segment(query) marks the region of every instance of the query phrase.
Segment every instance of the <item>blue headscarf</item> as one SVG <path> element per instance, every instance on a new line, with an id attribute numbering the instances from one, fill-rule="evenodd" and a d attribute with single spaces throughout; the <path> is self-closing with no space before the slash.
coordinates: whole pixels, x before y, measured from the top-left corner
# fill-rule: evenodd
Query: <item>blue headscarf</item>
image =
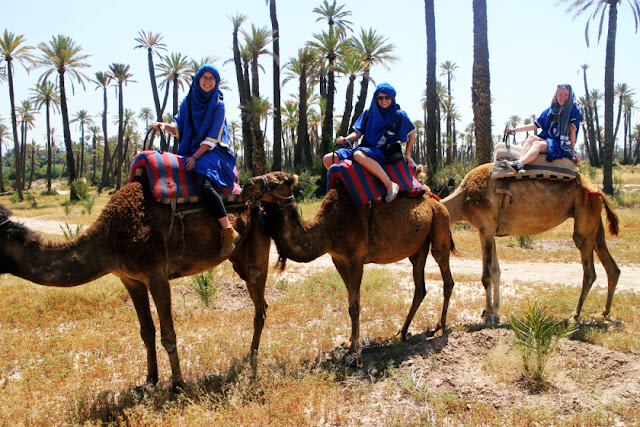
<path id="1" fill-rule="evenodd" d="M 369 144 L 374 145 L 380 140 L 385 133 L 392 125 L 396 116 L 396 112 L 399 108 L 395 101 L 396 91 L 389 83 L 381 83 L 376 88 L 370 105 L 367 125 L 364 131 L 364 136 Z M 376 98 L 381 93 L 394 97 L 389 107 L 385 108 L 380 107 Z"/>
<path id="2" fill-rule="evenodd" d="M 558 122 L 559 138 L 568 140 L 569 134 L 569 122 L 571 117 L 571 113 L 574 105 L 574 92 L 569 84 L 559 84 L 557 88 L 549 108 L 549 113 L 557 117 L 553 120 Z M 557 91 L 561 88 L 569 89 L 569 96 L 567 101 L 564 106 L 559 105 L 557 101 Z"/>
<path id="3" fill-rule="evenodd" d="M 220 76 L 218 71 L 215 66 L 207 64 L 202 66 L 195 75 L 188 95 L 184 99 L 180 109 L 181 115 L 184 107 L 188 108 L 190 102 L 190 111 L 193 128 L 190 125 L 186 126 L 181 135 L 181 140 L 185 138 L 192 138 L 190 144 L 199 144 L 206 138 L 206 133 L 212 126 L 216 117 L 215 113 L 219 102 L 219 98 L 220 94 L 219 90 Z M 208 92 L 201 89 L 200 84 L 200 79 L 206 71 L 211 72 L 216 80 L 215 88 Z"/>

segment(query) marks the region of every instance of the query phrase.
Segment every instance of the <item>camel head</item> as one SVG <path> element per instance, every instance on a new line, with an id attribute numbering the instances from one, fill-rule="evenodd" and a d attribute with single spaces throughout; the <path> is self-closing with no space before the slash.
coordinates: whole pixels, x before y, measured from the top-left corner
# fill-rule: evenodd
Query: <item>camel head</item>
<path id="1" fill-rule="evenodd" d="M 293 186 L 298 182 L 298 176 L 294 174 L 291 175 L 287 173 L 279 171 L 275 171 L 263 175 L 251 178 L 245 182 L 241 195 L 242 199 L 246 201 L 259 201 L 271 203 L 291 203 L 293 200 Z"/>
<path id="2" fill-rule="evenodd" d="M 15 261 L 15 256 L 11 254 L 11 249 L 16 241 L 23 242 L 27 233 L 25 227 L 9 220 L 13 213 L 3 205 L 0 205 L 0 274 L 5 273 L 14 273 L 16 260 Z"/>

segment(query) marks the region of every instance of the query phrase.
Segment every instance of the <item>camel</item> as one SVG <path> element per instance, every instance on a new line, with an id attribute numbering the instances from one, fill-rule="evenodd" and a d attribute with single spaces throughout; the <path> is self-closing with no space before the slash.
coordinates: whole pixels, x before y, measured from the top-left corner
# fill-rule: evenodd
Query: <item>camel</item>
<path id="1" fill-rule="evenodd" d="M 289 259 L 299 262 L 309 262 L 326 253 L 330 254 L 334 264 L 345 284 L 348 294 L 349 313 L 352 326 L 350 339 L 346 344 L 350 351 L 359 354 L 361 350 L 359 330 L 360 290 L 364 264 L 371 263 L 383 264 L 392 263 L 408 257 L 413 265 L 413 274 L 415 289 L 412 305 L 403 326 L 398 333 L 402 340 L 406 339 L 409 326 L 426 293 L 424 277 L 424 269 L 429 249 L 439 266 L 444 284 L 444 303 L 441 318 L 434 332 L 446 328 L 446 317 L 449 301 L 454 284 L 449 265 L 449 258 L 452 248 L 448 214 L 443 205 L 426 194 L 419 197 L 398 199 L 390 203 L 385 203 L 370 209 L 356 207 L 342 182 L 326 194 L 315 218 L 306 223 L 302 222 L 297 205 L 293 202 L 284 203 L 276 198 L 269 198 L 268 190 L 285 186 L 289 189 L 278 194 L 291 194 L 298 177 L 281 172 L 273 172 L 259 177 L 250 178 L 245 184 L 242 193 L 243 197 L 256 199 L 260 194 L 265 194 L 262 201 L 265 230 L 273 239 L 279 252 L 281 267 Z"/>
<path id="2" fill-rule="evenodd" d="M 158 380 L 155 340 L 155 329 L 151 314 L 148 292 L 152 295 L 159 317 L 161 341 L 169 356 L 174 391 L 183 386 L 173 322 L 169 280 L 202 272 L 223 262 L 226 258 L 220 258 L 220 228 L 217 221 L 206 210 L 186 215 L 172 223 L 171 206 L 156 203 L 145 185 L 133 181 L 114 194 L 97 219 L 86 231 L 73 240 L 63 243 L 46 243 L 37 234 L 21 224 L 9 220 L 11 212 L 0 204 L 0 273 L 9 273 L 44 286 L 71 287 L 87 283 L 109 273 L 119 277 L 129 293 L 134 304 L 140 325 L 140 331 L 147 353 L 147 382 L 155 385 Z M 241 208 L 229 210 L 230 221 L 242 237 L 229 259 L 238 275 L 245 281 L 255 308 L 253 339 L 251 345 L 251 356 L 257 352 L 266 316 L 267 304 L 264 298 L 265 284 L 267 279 L 270 238 L 258 226 L 256 209 Z M 179 207 L 183 211 L 200 208 L 199 204 L 186 204 Z"/>
<path id="3" fill-rule="evenodd" d="M 582 289 L 577 306 L 571 316 L 574 321 L 578 319 L 585 299 L 596 277 L 593 253 L 594 249 L 605 268 L 608 279 L 608 294 L 603 316 L 609 315 L 613 298 L 620 272 L 607 247 L 601 214 L 602 206 L 606 209 L 609 232 L 616 236 L 619 230 L 618 218 L 606 196 L 594 187 L 579 173 L 574 181 L 559 181 L 530 179 L 512 180 L 508 184 L 491 176 L 492 164 L 485 164 L 477 167 L 467 174 L 459 187 L 442 201 L 449 211 L 451 225 L 464 220 L 478 230 L 481 243 L 483 258 L 482 283 L 486 294 L 485 323 L 491 324 L 499 322 L 500 295 L 499 291 L 500 271 L 494 236 L 533 235 L 552 229 L 569 218 L 574 218 L 573 239 L 581 254 L 583 269 Z"/>

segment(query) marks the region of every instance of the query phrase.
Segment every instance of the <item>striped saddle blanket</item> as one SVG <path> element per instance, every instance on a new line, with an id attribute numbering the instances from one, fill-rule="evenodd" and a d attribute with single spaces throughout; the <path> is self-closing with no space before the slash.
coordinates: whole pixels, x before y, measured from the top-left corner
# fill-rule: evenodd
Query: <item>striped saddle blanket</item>
<path id="1" fill-rule="evenodd" d="M 162 152 L 147 150 L 137 154 L 132 163 L 129 178 L 129 182 L 133 181 L 136 176 L 140 176 L 146 171 L 152 194 L 155 200 L 161 203 L 170 203 L 174 198 L 177 203 L 192 203 L 200 200 L 194 173 L 186 169 L 186 158 L 169 152 Z M 234 203 L 240 200 L 241 186 L 235 181 L 233 188 L 224 187 L 217 190 L 224 202 Z"/>
<path id="2" fill-rule="evenodd" d="M 381 204 L 386 193 L 386 189 L 380 180 L 376 178 L 367 170 L 355 162 L 348 160 L 344 160 L 331 166 L 328 171 L 328 189 L 334 188 L 338 180 L 342 181 L 348 190 L 356 206 L 360 207 Z M 415 174 L 416 170 L 415 163 L 411 168 L 403 159 L 391 164 L 382 165 L 393 182 L 397 183 L 400 187 L 398 197 L 404 196 L 409 197 L 417 197 L 425 193 L 426 189 L 417 179 Z"/>

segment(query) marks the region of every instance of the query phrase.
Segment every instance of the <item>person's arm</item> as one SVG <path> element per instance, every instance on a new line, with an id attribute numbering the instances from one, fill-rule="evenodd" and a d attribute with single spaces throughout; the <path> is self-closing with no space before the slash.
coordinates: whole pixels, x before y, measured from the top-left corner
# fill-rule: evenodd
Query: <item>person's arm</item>
<path id="1" fill-rule="evenodd" d="M 580 161 L 577 154 L 575 146 L 576 144 L 577 129 L 573 123 L 571 123 L 569 127 L 570 132 L 569 137 L 574 155 L 574 160 L 577 165 Z"/>
<path id="2" fill-rule="evenodd" d="M 415 129 L 408 134 L 408 141 L 407 141 L 405 150 L 404 155 L 404 159 L 408 164 L 410 159 L 412 160 L 410 156 L 411 150 L 414 143 L 415 137 Z"/>
<path id="3" fill-rule="evenodd" d="M 362 134 L 359 131 L 355 130 L 345 137 L 343 136 L 339 136 L 336 140 L 336 141 L 339 145 L 345 141 L 349 143 L 352 143 L 358 140 Z"/>
<path id="4" fill-rule="evenodd" d="M 153 126 L 153 128 L 157 129 L 161 129 L 168 132 L 174 136 L 178 135 L 177 134 L 177 127 L 175 123 L 167 124 L 169 123 L 159 122 L 155 122 Z"/>
<path id="5" fill-rule="evenodd" d="M 193 170 L 195 167 L 198 159 L 206 152 L 211 149 L 211 146 L 207 144 L 203 143 L 202 143 L 197 151 L 191 156 L 186 159 L 186 163 L 188 171 L 189 170 Z"/>
<path id="6" fill-rule="evenodd" d="M 538 127 L 534 124 L 529 124 L 531 125 L 520 126 L 522 127 L 513 128 L 509 129 L 509 133 L 512 134 L 514 134 L 518 132 L 528 131 L 532 131 L 536 129 Z"/>

